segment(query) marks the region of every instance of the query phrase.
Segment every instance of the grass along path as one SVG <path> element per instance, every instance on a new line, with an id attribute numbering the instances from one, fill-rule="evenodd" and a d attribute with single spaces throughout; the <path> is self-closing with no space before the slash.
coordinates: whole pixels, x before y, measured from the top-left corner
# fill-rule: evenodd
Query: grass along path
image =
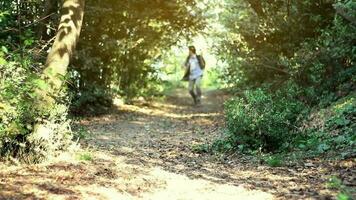
<path id="1" fill-rule="evenodd" d="M 204 153 L 198 153 L 193 150 L 195 146 L 209 142 L 221 134 L 223 127 L 223 102 L 227 96 L 221 91 L 212 91 L 205 93 L 202 107 L 191 107 L 191 100 L 185 90 L 176 90 L 172 95 L 167 97 L 165 101 L 160 101 L 148 103 L 138 103 L 134 105 L 118 105 L 118 109 L 106 115 L 82 120 L 80 124 L 90 130 L 91 136 L 82 142 L 82 150 L 78 152 L 69 152 L 57 158 L 39 165 L 25 165 L 11 166 L 0 163 L 0 199 L 145 199 L 183 200 L 194 199 L 204 200 L 273 199 L 331 199 L 337 192 L 326 187 L 327 179 L 332 175 L 338 175 L 344 170 L 351 170 L 349 174 L 354 174 L 353 162 L 331 163 L 327 163 L 316 160 L 309 161 L 307 165 L 272 168 L 255 162 L 248 157 L 240 155 L 223 156 Z"/>

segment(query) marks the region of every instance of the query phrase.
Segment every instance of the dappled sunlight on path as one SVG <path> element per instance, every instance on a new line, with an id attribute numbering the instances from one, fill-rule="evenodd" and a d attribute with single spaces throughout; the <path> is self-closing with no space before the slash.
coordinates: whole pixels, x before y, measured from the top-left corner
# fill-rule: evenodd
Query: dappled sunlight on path
<path id="1" fill-rule="evenodd" d="M 80 162 L 75 159 L 72 155 L 63 156 L 49 163 L 44 163 L 40 165 L 32 165 L 24 167 L 7 167 L 6 171 L 2 169 L 0 174 L 2 178 L 0 182 L 0 199 L 121 199 L 119 200 L 141 199 L 145 200 L 150 199 L 214 199 L 272 199 L 272 195 L 265 192 L 254 190 L 249 190 L 241 186 L 235 186 L 228 184 L 220 184 L 203 179 L 191 178 L 185 175 L 170 172 L 165 170 L 160 167 L 145 167 L 133 164 L 127 164 L 124 156 L 115 156 L 111 155 L 106 152 L 92 152 L 94 156 L 92 161 Z"/>
<path id="2" fill-rule="evenodd" d="M 202 107 L 195 107 L 191 105 L 192 101 L 185 90 L 177 90 L 165 100 L 150 102 L 137 102 L 133 105 L 126 105 L 120 104 L 117 109 L 103 116 L 83 119 L 78 123 L 86 127 L 90 132 L 90 136 L 81 142 L 82 150 L 70 152 L 49 162 L 38 165 L 20 166 L 12 166 L 0 165 L 0 199 L 135 199 L 141 199 L 198 200 L 232 199 L 236 200 L 283 199 L 308 199 L 312 196 L 319 198 L 327 198 L 335 194 L 324 186 L 327 176 L 331 173 L 328 166 L 320 165 L 316 168 L 290 167 L 273 168 L 259 164 L 255 158 L 237 154 L 227 156 L 195 152 L 195 148 L 202 144 L 210 143 L 222 134 L 224 126 L 223 112 L 223 102 L 228 96 L 222 91 L 214 91 L 206 92 Z"/>
<path id="3" fill-rule="evenodd" d="M 249 190 L 241 186 L 235 186 L 227 184 L 219 184 L 209 181 L 202 179 L 191 179 L 186 176 L 172 173 L 163 170 L 159 168 L 155 168 L 151 173 L 153 176 L 165 181 L 165 187 L 154 192 L 150 193 L 143 194 L 142 199 L 189 199 L 193 200 L 197 199 L 212 200 L 222 199 L 227 200 L 254 200 L 271 199 L 274 197 L 272 195 L 265 192 L 260 191 L 256 190 Z"/>

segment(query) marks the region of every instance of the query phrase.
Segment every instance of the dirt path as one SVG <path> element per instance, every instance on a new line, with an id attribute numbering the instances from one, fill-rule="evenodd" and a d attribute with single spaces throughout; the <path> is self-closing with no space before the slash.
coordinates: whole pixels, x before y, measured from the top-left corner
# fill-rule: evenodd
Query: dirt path
<path id="1" fill-rule="evenodd" d="M 314 161 L 306 167 L 287 167 L 273 168 L 256 164 L 247 157 L 235 155 L 228 158 L 223 156 L 197 153 L 193 151 L 196 146 L 211 141 L 221 133 L 223 126 L 222 105 L 226 95 L 220 91 L 206 92 L 202 107 L 191 107 L 191 101 L 185 91 L 177 90 L 163 102 L 139 103 L 135 105 L 119 105 L 118 109 L 107 115 L 83 120 L 79 122 L 90 130 L 91 136 L 85 140 L 82 146 L 87 148 L 80 153 L 68 153 L 50 162 L 39 165 L 19 166 L 12 166 L 0 165 L 0 199 L 143 199 L 186 200 L 190 199 L 209 200 L 241 199 L 245 200 L 268 199 L 328 199 L 336 193 L 326 188 L 326 179 L 331 175 L 348 169 L 347 164 L 338 163 L 340 170 L 333 171 L 335 163 L 320 163 Z"/>

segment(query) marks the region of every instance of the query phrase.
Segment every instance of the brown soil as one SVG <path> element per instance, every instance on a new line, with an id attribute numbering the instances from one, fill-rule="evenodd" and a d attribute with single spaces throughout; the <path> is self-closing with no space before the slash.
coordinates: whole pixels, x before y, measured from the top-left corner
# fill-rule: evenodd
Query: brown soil
<path id="1" fill-rule="evenodd" d="M 132 105 L 118 105 L 117 109 L 106 115 L 84 119 L 79 123 L 90 130 L 90 137 L 82 141 L 80 152 L 69 152 L 48 162 L 37 165 L 12 165 L 0 164 L 0 199 L 145 199 L 183 200 L 194 199 L 205 200 L 252 199 L 334 199 L 336 191 L 327 188 L 327 179 L 332 175 L 343 176 L 351 185 L 355 186 L 355 164 L 354 160 L 336 162 L 330 162 L 315 160 L 306 161 L 305 164 L 273 168 L 259 163 L 249 157 L 236 154 L 227 156 L 198 153 L 193 150 L 200 144 L 210 143 L 215 138 L 222 134 L 224 126 L 223 119 L 223 103 L 227 96 L 223 91 L 214 91 L 206 92 L 202 107 L 195 107 L 191 105 L 191 100 L 185 90 L 177 90 L 165 100 L 147 103 L 143 102 Z"/>

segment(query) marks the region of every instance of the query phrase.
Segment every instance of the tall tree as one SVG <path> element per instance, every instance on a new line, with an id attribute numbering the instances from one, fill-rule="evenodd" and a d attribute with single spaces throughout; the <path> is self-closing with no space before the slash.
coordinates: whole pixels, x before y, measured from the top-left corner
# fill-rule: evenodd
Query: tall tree
<path id="1" fill-rule="evenodd" d="M 55 102 L 55 100 L 64 84 L 64 78 L 66 75 L 68 66 L 79 37 L 82 25 L 84 10 L 84 4 L 85 0 L 64 0 L 61 12 L 61 18 L 55 40 L 47 58 L 41 81 L 46 85 L 46 87 L 42 87 L 37 90 L 38 104 L 37 104 L 39 111 L 47 110 L 53 106 Z M 41 136 L 49 131 L 43 123 L 39 122 L 34 126 L 34 137 Z"/>

